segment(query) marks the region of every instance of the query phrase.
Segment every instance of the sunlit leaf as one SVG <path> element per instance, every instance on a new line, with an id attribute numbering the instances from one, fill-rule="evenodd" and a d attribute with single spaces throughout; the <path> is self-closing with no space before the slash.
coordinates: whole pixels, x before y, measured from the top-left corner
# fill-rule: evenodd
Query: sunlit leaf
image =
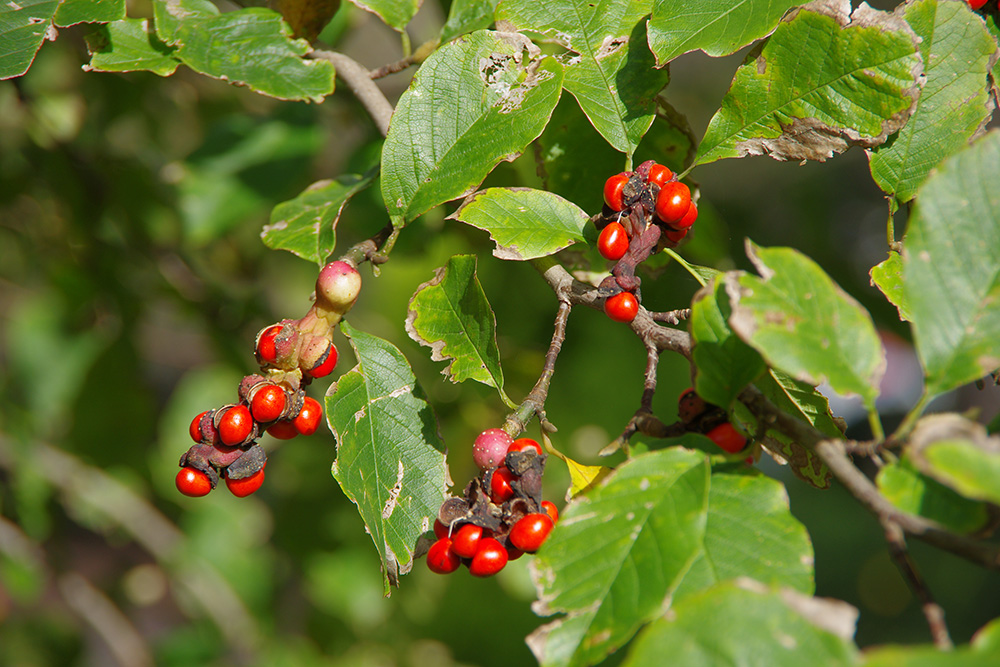
<path id="1" fill-rule="evenodd" d="M 126 14 L 126 5 L 125 0 L 62 0 L 55 14 L 54 21 L 56 26 L 66 27 L 81 23 L 105 23 L 117 21 L 124 19 Z"/>
<path id="2" fill-rule="evenodd" d="M 954 491 L 934 480 L 925 476 L 915 469 L 910 462 L 905 460 L 886 464 L 879 472 L 876 480 L 879 490 L 885 498 L 902 511 L 929 519 L 958 532 L 970 533 L 980 529 L 987 524 L 988 515 L 984 504 L 963 497 Z"/>
<path id="3" fill-rule="evenodd" d="M 58 0 L 23 0 L 19 2 L 0 2 L 0 41 L 4 45 L 0 51 L 0 80 L 19 76 L 27 71 L 46 37 L 54 38 L 54 33 L 50 33 L 53 17 L 59 4 Z"/>
<path id="4" fill-rule="evenodd" d="M 421 4 L 422 0 L 349 0 L 355 5 L 378 16 L 389 26 L 397 30 L 402 31 L 416 13 Z"/>
<path id="5" fill-rule="evenodd" d="M 447 42 L 465 33 L 488 28 L 493 24 L 493 19 L 498 0 L 453 0 L 449 9 L 448 18 L 441 30 L 441 42 Z"/>
<path id="6" fill-rule="evenodd" d="M 83 68 L 87 70 L 109 72 L 121 72 L 141 70 L 150 71 L 162 76 L 171 75 L 181 62 L 172 55 L 175 49 L 166 45 L 158 39 L 147 19 L 126 19 L 121 21 L 116 21 L 100 27 L 87 37 L 88 50 L 91 54 L 91 62 Z"/>
<path id="7" fill-rule="evenodd" d="M 887 300 L 897 308 L 901 320 L 910 320 L 909 308 L 904 291 L 903 278 L 903 263 L 901 255 L 895 251 L 891 251 L 888 258 L 871 269 L 870 273 L 872 285 L 876 286 L 885 296 Z"/>

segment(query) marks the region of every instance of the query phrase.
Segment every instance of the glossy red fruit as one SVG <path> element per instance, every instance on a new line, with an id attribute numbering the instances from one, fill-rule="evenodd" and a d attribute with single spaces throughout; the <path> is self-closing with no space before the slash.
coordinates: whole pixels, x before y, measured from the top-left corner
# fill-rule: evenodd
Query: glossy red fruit
<path id="1" fill-rule="evenodd" d="M 277 358 L 277 353 L 275 343 L 275 339 L 282 329 L 283 325 L 278 324 L 267 327 L 258 333 L 255 348 L 255 354 L 257 359 L 260 364 L 274 364 Z"/>
<path id="2" fill-rule="evenodd" d="M 264 469 L 262 468 L 249 477 L 237 480 L 226 477 L 226 484 L 229 490 L 237 497 L 245 497 L 254 493 L 260 488 L 264 480 Z"/>
<path id="3" fill-rule="evenodd" d="M 689 231 L 689 229 L 685 229 L 677 230 L 671 228 L 667 228 L 663 233 L 665 237 L 675 244 L 679 243 L 681 240 L 685 238 Z"/>
<path id="4" fill-rule="evenodd" d="M 449 530 L 448 527 L 437 519 L 436 518 L 433 527 L 433 531 L 436 537 L 440 539 L 441 538 L 448 537 Z"/>
<path id="5" fill-rule="evenodd" d="M 698 209 L 696 204 L 692 202 L 684 216 L 676 222 L 670 224 L 670 226 L 677 230 L 686 232 L 695 222 L 698 217 Z"/>
<path id="6" fill-rule="evenodd" d="M 673 172 L 668 168 L 659 164 L 655 164 L 649 169 L 648 178 L 649 182 L 662 188 L 673 176 Z"/>
<path id="7" fill-rule="evenodd" d="M 736 453 L 742 451 L 746 444 L 746 439 L 730 422 L 725 422 L 709 431 L 706 435 L 722 449 L 729 453 Z"/>
<path id="8" fill-rule="evenodd" d="M 597 246 L 600 253 L 604 258 L 610 261 L 616 261 L 622 258 L 628 250 L 629 246 L 629 240 L 624 226 L 618 222 L 610 222 L 601 232 L 597 242 Z"/>
<path id="9" fill-rule="evenodd" d="M 468 523 L 461 526 L 458 530 L 453 532 L 452 538 L 452 551 L 462 558 L 473 558 L 477 552 L 479 543 L 484 536 L 484 530 L 479 526 Z"/>
<path id="10" fill-rule="evenodd" d="M 197 469 L 188 466 L 181 469 L 177 474 L 175 478 L 175 484 L 177 488 L 182 494 L 192 497 L 201 497 L 207 495 L 212 489 L 212 484 L 207 474 Z"/>
<path id="11" fill-rule="evenodd" d="M 210 411 L 204 411 L 195 417 L 190 424 L 189 431 L 190 436 L 194 442 L 201 443 L 203 438 L 201 427 L 201 419 Z"/>
<path id="12" fill-rule="evenodd" d="M 632 321 L 637 315 L 639 305 L 635 295 L 629 292 L 622 292 L 609 298 L 605 301 L 604 308 L 605 313 L 613 320 L 627 323 Z"/>
<path id="13" fill-rule="evenodd" d="M 517 438 L 511 445 L 508 450 L 508 452 L 522 451 L 529 449 L 534 449 L 539 456 L 542 454 L 542 447 L 537 441 L 531 438 Z"/>
<path id="14" fill-rule="evenodd" d="M 322 415 L 322 408 L 316 400 L 310 397 L 305 397 L 302 409 L 293 421 L 294 426 L 299 434 L 306 436 L 311 435 L 317 431 Z"/>
<path id="15" fill-rule="evenodd" d="M 501 571 L 508 561 L 509 557 L 505 548 L 495 538 L 482 538 L 469 566 L 471 574 L 478 577 L 487 577 L 492 576 Z"/>
<path id="16" fill-rule="evenodd" d="M 238 445 L 244 442 L 253 430 L 254 421 L 249 409 L 244 405 L 240 404 L 226 408 L 219 418 L 217 428 L 222 443 L 231 446 Z"/>
<path id="17" fill-rule="evenodd" d="M 509 470 L 505 467 L 499 467 L 494 472 L 491 479 L 490 488 L 490 497 L 493 503 L 499 505 L 505 502 L 514 496 L 514 490 L 511 485 L 516 476 Z"/>
<path id="18" fill-rule="evenodd" d="M 525 552 L 532 553 L 538 550 L 547 538 L 553 527 L 553 519 L 547 514 L 539 513 L 527 514 L 516 523 L 510 531 L 508 539 L 513 546 Z"/>
<path id="19" fill-rule="evenodd" d="M 299 432 L 295 425 L 292 421 L 279 421 L 270 426 L 266 430 L 266 432 L 273 437 L 283 440 L 289 440 L 294 438 L 299 435 Z"/>
<path id="20" fill-rule="evenodd" d="M 432 571 L 439 574 L 448 574 L 457 570 L 461 562 L 460 557 L 452 551 L 452 540 L 446 537 L 437 540 L 429 549 L 426 557 L 428 568 Z"/>
<path id="21" fill-rule="evenodd" d="M 262 423 L 273 422 L 281 416 L 285 409 L 287 400 L 284 389 L 278 385 L 272 384 L 266 384 L 256 390 L 250 404 L 250 411 L 255 421 Z"/>
<path id="22" fill-rule="evenodd" d="M 334 369 L 338 360 L 338 353 L 337 349 L 332 343 L 328 343 L 327 349 L 323 351 L 318 360 L 313 367 L 304 372 L 312 378 L 321 378 L 330 374 Z"/>
<path id="23" fill-rule="evenodd" d="M 607 179 L 604 188 L 604 200 L 607 205 L 615 211 L 621 211 L 624 209 L 623 196 L 623 189 L 629 178 L 626 173 L 619 173 Z"/>
<path id="24" fill-rule="evenodd" d="M 674 224 L 681 220 L 688 211 L 691 204 L 690 190 L 685 184 L 678 181 L 672 181 L 665 184 L 661 189 L 655 205 L 655 212 L 662 221 L 668 224 Z"/>
<path id="25" fill-rule="evenodd" d="M 510 435 L 500 428 L 492 428 L 484 431 L 477 436 L 473 446 L 473 460 L 480 469 L 484 470 L 502 465 L 507 452 L 513 441 Z"/>
<path id="26" fill-rule="evenodd" d="M 984 6 L 989 0 L 967 0 L 969 7 L 974 10 L 978 10 Z"/>
<path id="27" fill-rule="evenodd" d="M 550 501 L 542 501 L 541 506 L 542 509 L 551 519 L 554 525 L 558 520 L 559 514 L 558 508 Z"/>

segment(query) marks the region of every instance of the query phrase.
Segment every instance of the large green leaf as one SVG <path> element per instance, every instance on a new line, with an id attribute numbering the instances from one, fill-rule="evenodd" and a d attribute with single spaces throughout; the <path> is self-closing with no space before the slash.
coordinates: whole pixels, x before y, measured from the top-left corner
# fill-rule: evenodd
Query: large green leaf
<path id="1" fill-rule="evenodd" d="M 836 0 L 812 4 L 786 17 L 762 47 L 754 50 L 741 66 L 718 112 L 712 119 L 699 149 L 699 165 L 724 158 L 767 154 L 777 159 L 824 160 L 852 145 L 871 147 L 882 143 L 905 123 L 919 94 L 919 81 L 922 65 L 914 34 L 900 18 L 861 6 L 849 18 L 850 2 Z"/>
<path id="2" fill-rule="evenodd" d="M 397 224 L 408 222 L 433 207 L 470 193 L 500 161 L 515 159 L 544 128 L 558 100 L 562 85 L 562 66 L 553 58 L 536 59 L 531 43 L 516 34 L 478 31 L 445 45 L 425 61 L 397 105 L 382 152 L 382 195 L 388 211 Z"/>
<path id="3" fill-rule="evenodd" d="M 838 393 L 860 395 L 869 410 L 873 410 L 885 364 L 884 352 L 870 315 L 808 257 L 791 248 L 759 248 L 748 242 L 748 254 L 763 277 L 742 273 L 727 274 L 727 282 L 733 302 L 733 312 L 729 320 L 732 330 L 763 355 L 769 365 L 802 381 L 817 385 L 825 381 Z"/>
<path id="4" fill-rule="evenodd" d="M 125 0 L 62 0 L 54 16 L 55 26 L 66 27 L 81 23 L 106 23 L 124 19 L 126 15 L 126 5 Z"/>
<path id="5" fill-rule="evenodd" d="M 419 9 L 422 0 L 350 0 L 353 4 L 378 16 L 389 26 L 399 31 L 403 30 Z"/>
<path id="6" fill-rule="evenodd" d="M 359 364 L 330 387 L 325 400 L 328 422 L 337 442 L 337 457 L 331 472 L 349 499 L 356 504 L 382 560 L 386 594 L 412 566 L 414 547 L 419 536 L 430 528 L 445 497 L 447 474 L 442 445 L 433 411 L 423 398 L 411 369 L 400 351 L 387 341 L 359 331 L 343 321 L 342 330 L 350 339 Z"/>
<path id="7" fill-rule="evenodd" d="M 729 0 L 655 0 L 648 29 L 650 48 L 661 65 L 684 53 L 699 49 L 711 56 L 724 56 L 734 52 L 771 32 L 788 9 L 800 3 L 795 0 L 748 0 L 740 3 Z"/>
<path id="8" fill-rule="evenodd" d="M 990 118 L 993 104 L 988 94 L 986 80 L 997 46 L 983 24 L 965 3 L 942 0 L 911 0 L 897 10 L 922 40 L 919 47 L 925 64 L 926 81 L 912 116 L 891 142 L 877 148 L 869 155 L 872 176 L 881 189 L 903 201 L 909 201 L 934 166 L 947 156 L 966 145 Z"/>
<path id="9" fill-rule="evenodd" d="M 23 0 L 19 2 L 0 2 L 0 61 L 0 80 L 6 79 L 22 75 L 28 70 L 39 48 L 47 36 L 54 39 L 54 33 L 50 34 L 52 27 L 52 20 L 59 4 L 58 0 Z"/>
<path id="10" fill-rule="evenodd" d="M 876 480 L 880 492 L 894 505 L 902 511 L 927 518 L 958 532 L 970 533 L 980 529 L 987 524 L 988 515 L 984 504 L 963 497 L 951 489 L 920 473 L 906 458 L 898 462 L 892 462 L 880 469 Z"/>
<path id="11" fill-rule="evenodd" d="M 167 76 L 173 73 L 181 62 L 173 56 L 174 48 L 166 45 L 158 39 L 147 19 L 126 19 L 110 23 L 97 29 L 87 37 L 88 50 L 91 54 L 91 62 L 83 68 L 91 71 L 120 72 L 141 70 L 153 72 L 161 76 Z"/>
<path id="12" fill-rule="evenodd" d="M 903 276 L 904 267 L 901 255 L 894 251 L 890 251 L 889 257 L 870 270 L 871 284 L 879 289 L 885 296 L 887 300 L 897 308 L 901 320 L 910 320 L 909 306 L 904 293 Z"/>
<path id="13" fill-rule="evenodd" d="M 655 618 L 700 552 L 705 527 L 709 481 L 707 458 L 702 454 L 677 447 L 635 457 L 619 467 L 600 487 L 568 505 L 553 533 L 537 555 L 533 568 L 540 604 L 548 613 L 559 611 L 568 615 L 541 628 L 527 639 L 541 665 L 587 665 L 599 662 L 610 652 L 625 644 L 641 625 Z"/>
<path id="14" fill-rule="evenodd" d="M 738 337 L 729 327 L 728 320 L 731 313 L 730 301 L 725 291 L 724 281 L 716 279 L 696 294 L 691 305 L 690 329 L 694 342 L 692 357 L 697 369 L 695 387 L 698 395 L 710 403 L 728 409 L 739 393 L 765 370 L 766 366 L 759 353 Z"/>
<path id="15" fill-rule="evenodd" d="M 748 577 L 769 585 L 782 586 L 810 595 L 814 592 L 813 549 L 806 529 L 790 512 L 787 493 L 783 484 L 757 473 L 747 474 L 715 473 L 711 478 L 703 551 L 684 578 L 674 597 L 675 602 L 720 582 L 741 577 Z"/>
<path id="16" fill-rule="evenodd" d="M 322 266 L 333 251 L 336 243 L 336 227 L 342 211 L 353 195 L 369 186 L 377 173 L 373 171 L 364 175 L 346 174 L 334 180 L 320 181 L 311 185 L 295 199 L 281 203 L 272 210 L 269 225 L 265 226 L 261 236 L 266 246 L 273 249 L 283 249 Z"/>
<path id="17" fill-rule="evenodd" d="M 451 361 L 442 372 L 455 383 L 471 379 L 496 388 L 504 402 L 514 406 L 503 390 L 504 381 L 495 331 L 496 323 L 495 316 L 476 275 L 477 258 L 472 255 L 460 255 L 450 258 L 446 266 L 436 270 L 434 279 L 418 287 L 410 302 L 406 324 L 407 333 L 417 342 L 431 348 L 433 361 Z"/>
<path id="18" fill-rule="evenodd" d="M 455 0 L 451 3 L 447 20 L 441 31 L 441 42 L 448 42 L 460 35 L 477 30 L 489 28 L 493 23 L 493 16 L 499 0 Z"/>
<path id="19" fill-rule="evenodd" d="M 909 305 L 916 347 L 926 373 L 927 393 L 936 395 L 979 378 L 1000 366 L 1000 201 L 1000 190 L 994 186 L 992 175 L 1000 172 L 1000 133 L 993 131 L 969 148 L 946 160 L 921 188 L 905 240 L 904 251 L 904 293 Z"/>
<path id="20" fill-rule="evenodd" d="M 221 14 L 213 5 L 191 0 L 168 2 L 161 0 L 154 3 L 155 23 L 158 36 L 169 45 L 176 46 L 176 57 L 197 72 L 237 84 L 279 99 L 320 101 L 334 90 L 334 68 L 326 60 L 307 60 L 302 57 L 311 50 L 307 41 L 291 39 L 291 30 L 278 13 L 266 8 L 254 7 Z"/>
<path id="21" fill-rule="evenodd" d="M 654 69 L 655 62 L 646 44 L 644 16 L 650 12 L 651 0 L 628 0 L 620 2 L 589 2 L 585 0 L 505 0 L 498 6 L 496 18 L 510 23 L 520 29 L 539 33 L 576 54 L 567 65 L 564 86 L 575 97 L 593 125 L 614 148 L 631 156 L 653 120 L 656 94 L 669 82 L 668 71 Z"/>
<path id="22" fill-rule="evenodd" d="M 449 217 L 489 232 L 496 243 L 493 253 L 498 258 L 510 260 L 525 260 L 550 255 L 575 243 L 584 241 L 589 215 L 574 204 L 553 193 L 527 188 L 491 188 L 473 194 Z"/>
<path id="23" fill-rule="evenodd" d="M 672 667 L 734 667 L 751 664 L 772 667 L 800 667 L 804 665 L 853 666 L 857 660 L 857 649 L 850 640 L 857 612 L 844 602 L 811 598 L 787 592 L 762 590 L 748 584 L 725 583 L 677 603 L 669 613 L 650 625 L 636 641 L 623 665 L 631 667 L 668 664 Z"/>

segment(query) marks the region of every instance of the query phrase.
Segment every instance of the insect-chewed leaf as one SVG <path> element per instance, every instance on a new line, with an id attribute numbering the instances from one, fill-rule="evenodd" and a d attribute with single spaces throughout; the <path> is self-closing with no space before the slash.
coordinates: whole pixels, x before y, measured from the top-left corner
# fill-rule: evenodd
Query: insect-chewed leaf
<path id="1" fill-rule="evenodd" d="M 337 456 L 332 472 L 346 495 L 356 504 L 382 560 L 386 594 L 412 566 L 414 547 L 419 536 L 430 528 L 446 495 L 447 475 L 442 443 L 432 409 L 423 398 L 411 369 L 400 351 L 385 340 L 361 332 L 342 321 L 342 330 L 350 339 L 359 364 L 330 387 L 325 400 L 328 422 L 337 442 Z"/>
<path id="2" fill-rule="evenodd" d="M 916 46 L 919 40 L 902 18 L 872 9 L 863 3 L 851 16 L 849 0 L 816 1 L 788 14 L 762 46 L 754 50 L 738 71 L 720 109 L 711 120 L 699 149 L 698 164 L 747 155 L 767 155 L 780 160 L 824 160 L 854 144 L 869 147 L 881 144 L 907 121 L 919 96 L 923 63 Z"/>
<path id="3" fill-rule="evenodd" d="M 0 80 L 19 76 L 28 70 L 36 55 L 52 26 L 52 20 L 59 4 L 58 0 L 23 0 L 17 3 L 9 2 L 0 3 L 0 35 L 3 35 L 4 44 L 0 57 Z"/>

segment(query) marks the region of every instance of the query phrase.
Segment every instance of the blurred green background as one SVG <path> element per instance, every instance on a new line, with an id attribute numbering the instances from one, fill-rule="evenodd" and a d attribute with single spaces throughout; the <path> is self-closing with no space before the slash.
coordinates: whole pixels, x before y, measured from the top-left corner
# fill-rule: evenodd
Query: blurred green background
<path id="1" fill-rule="evenodd" d="M 338 92 L 321 105 L 282 103 L 182 70 L 172 77 L 85 73 L 84 28 L 70 28 L 42 48 L 28 75 L 0 86 L 0 665 L 507 665 L 533 662 L 522 638 L 544 621 L 534 615 L 527 557 L 513 563 L 494 579 L 433 575 L 419 561 L 390 599 L 382 599 L 378 557 L 358 515 L 328 473 L 336 451 L 328 431 L 284 443 L 264 438 L 272 459 L 262 491 L 243 500 L 220 491 L 200 500 L 183 497 L 172 486 L 178 458 L 189 445 L 186 425 L 200 411 L 234 400 L 239 377 L 253 370 L 254 333 L 272 321 L 305 313 L 317 268 L 287 253 L 267 250 L 258 237 L 271 209 L 315 180 L 367 169 L 378 157 L 380 137 L 347 91 Z M 702 214 L 694 240 L 681 251 L 692 261 L 722 268 L 744 267 L 742 241 L 797 247 L 816 259 L 844 288 L 870 308 L 893 350 L 884 418 L 889 426 L 911 399 L 913 359 L 906 328 L 868 281 L 867 270 L 884 257 L 887 205 L 868 175 L 865 155 L 855 149 L 824 164 L 795 165 L 761 158 L 715 163 L 691 174 L 702 186 Z M 508 393 L 517 401 L 535 383 L 550 336 L 557 303 L 530 265 L 494 260 L 485 234 L 443 219 L 450 210 L 432 212 L 406 229 L 378 278 L 363 266 L 364 291 L 350 318 L 354 326 L 391 340 L 406 354 L 438 414 L 454 481 L 460 489 L 473 473 L 469 444 L 479 431 L 500 424 L 505 412 L 494 391 L 471 383 L 453 386 L 403 330 L 408 298 L 452 253 L 476 252 L 482 284 L 495 309 Z M 787 483 L 793 507 L 815 542 L 818 594 L 843 598 L 861 609 L 859 644 L 929 641 L 922 615 L 885 551 L 878 524 L 838 488 L 820 493 L 766 461 L 762 469 Z M 595 310 L 575 309 L 547 405 L 562 450 L 588 464 L 621 430 L 640 401 L 645 354 L 637 338 Z M 914 544 L 913 551 L 959 642 L 1000 612 L 1000 581 L 963 561 Z M 714 60 L 692 53 L 675 61 L 667 97 L 701 135 L 742 56 Z M 369 68 L 400 58 L 399 37 L 365 13 L 346 5 L 324 37 Z M 364 239 L 388 222 L 375 186 L 351 201 L 337 230 L 340 248 Z M 671 266 L 643 283 L 644 301 L 661 310 L 685 306 L 697 286 L 689 276 Z M 660 366 L 656 413 L 672 422 L 676 397 L 690 383 L 686 364 L 668 356 Z M 984 422 L 998 414 L 1000 391 L 969 387 L 936 403 L 940 409 L 977 409 Z M 414 45 L 435 36 L 447 11 L 429 0 L 410 28 Z M 534 162 L 526 158 L 499 167 L 489 183 L 535 183 Z M 568 476 L 554 459 L 547 473 L 547 495 L 561 505 Z M 618 162 L 601 165 L 583 208 L 596 208 L 603 177 L 622 168 Z M 399 97 L 411 70 L 380 81 L 390 100 Z M 343 338 L 338 375 L 354 363 Z"/>

